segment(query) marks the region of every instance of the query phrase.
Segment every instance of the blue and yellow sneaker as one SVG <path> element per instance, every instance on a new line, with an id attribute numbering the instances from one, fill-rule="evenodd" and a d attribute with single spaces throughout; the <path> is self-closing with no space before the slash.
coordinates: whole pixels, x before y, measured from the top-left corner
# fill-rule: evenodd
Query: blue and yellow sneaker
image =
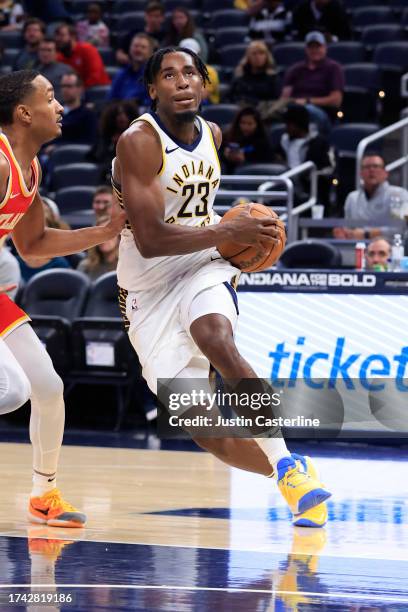
<path id="1" fill-rule="evenodd" d="M 327 506 L 325 502 L 323 502 L 301 514 L 294 516 L 293 523 L 295 526 L 302 527 L 306 527 L 319 528 L 325 525 L 328 517 Z M 316 480 L 319 480 L 318 472 L 314 463 L 309 456 L 303 456 L 292 452 L 292 457 L 304 471 Z"/>
<path id="2" fill-rule="evenodd" d="M 321 483 L 315 478 L 305 471 L 302 464 L 291 457 L 285 457 L 278 462 L 277 467 L 278 475 L 277 482 L 279 490 L 287 502 L 293 514 L 296 515 L 302 514 L 320 504 L 330 497 L 331 493 L 325 489 Z"/>

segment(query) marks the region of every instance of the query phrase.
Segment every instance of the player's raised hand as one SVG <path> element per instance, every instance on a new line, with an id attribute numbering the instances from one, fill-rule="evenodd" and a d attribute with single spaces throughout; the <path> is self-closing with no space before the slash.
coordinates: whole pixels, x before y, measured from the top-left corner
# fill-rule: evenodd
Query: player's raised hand
<path id="1" fill-rule="evenodd" d="M 107 238 L 112 238 L 119 234 L 125 226 L 126 218 L 126 214 L 114 200 L 114 202 L 111 211 L 111 215 L 109 221 L 105 225 L 106 229 L 108 230 L 109 234 Z"/>
<path id="2" fill-rule="evenodd" d="M 5 293 L 13 290 L 18 286 L 15 284 L 9 284 L 7 285 L 0 285 L 0 293 Z"/>
<path id="3" fill-rule="evenodd" d="M 242 210 L 232 219 L 227 223 L 231 224 L 231 238 L 235 241 L 244 245 L 259 245 L 263 247 L 269 244 L 275 244 L 279 242 L 280 236 L 280 231 L 277 225 L 277 220 L 273 217 L 267 217 L 261 218 L 255 217 L 250 214 L 251 203 L 242 206 Z"/>

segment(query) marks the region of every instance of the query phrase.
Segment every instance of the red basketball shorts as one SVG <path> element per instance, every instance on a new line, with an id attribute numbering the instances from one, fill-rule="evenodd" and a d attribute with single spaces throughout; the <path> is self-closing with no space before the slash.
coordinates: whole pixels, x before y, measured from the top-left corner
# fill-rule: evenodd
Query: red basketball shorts
<path id="1" fill-rule="evenodd" d="M 26 321 L 30 320 L 29 316 L 20 308 L 5 294 L 0 294 L 0 337 L 4 338 L 17 327 Z"/>

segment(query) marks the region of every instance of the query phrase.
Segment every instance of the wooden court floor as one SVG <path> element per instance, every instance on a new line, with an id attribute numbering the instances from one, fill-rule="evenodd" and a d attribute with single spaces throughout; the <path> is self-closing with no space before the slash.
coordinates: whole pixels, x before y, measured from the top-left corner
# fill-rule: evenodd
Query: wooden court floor
<path id="1" fill-rule="evenodd" d="M 408 454 L 391 452 L 378 458 L 372 451 L 349 456 L 347 450 L 335 448 L 332 455 L 320 457 L 319 463 L 326 485 L 335 493 L 329 504 L 330 519 L 326 528 L 315 530 L 292 527 L 289 513 L 273 482 L 259 476 L 228 468 L 207 453 L 70 446 L 63 447 L 58 485 L 67 499 L 88 515 L 88 525 L 82 530 L 56 529 L 27 524 L 25 512 L 30 483 L 31 448 L 28 444 L 0 443 L 0 597 L 0 610 L 13 589 L 25 593 L 74 593 L 74 601 L 56 609 L 77 610 L 230 610 L 357 610 L 364 605 L 376 610 L 408 610 Z"/>

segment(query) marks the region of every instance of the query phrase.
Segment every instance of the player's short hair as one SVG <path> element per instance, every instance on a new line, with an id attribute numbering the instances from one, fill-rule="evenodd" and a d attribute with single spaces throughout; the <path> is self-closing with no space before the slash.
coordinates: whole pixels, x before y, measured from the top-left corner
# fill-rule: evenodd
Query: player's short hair
<path id="1" fill-rule="evenodd" d="M 198 55 L 191 50 L 190 49 L 177 46 L 172 46 L 168 47 L 164 47 L 157 50 L 149 59 L 146 64 L 144 72 L 144 84 L 147 92 L 150 86 L 154 81 L 161 68 L 162 61 L 164 56 L 170 53 L 183 52 L 191 56 L 193 59 L 194 64 L 198 71 L 204 83 L 210 83 L 209 73 L 205 64 Z M 157 105 L 155 100 L 151 102 L 152 109 L 155 110 Z"/>
<path id="2" fill-rule="evenodd" d="M 17 105 L 23 103 L 29 95 L 34 92 L 33 80 L 41 74 L 35 70 L 20 70 L 4 75 L 0 77 L 0 126 L 13 124 L 13 112 Z"/>
<path id="3" fill-rule="evenodd" d="M 113 195 L 113 191 L 111 187 L 107 185 L 99 185 L 95 190 L 93 197 L 93 199 L 97 196 L 101 194 L 106 194 Z"/>

